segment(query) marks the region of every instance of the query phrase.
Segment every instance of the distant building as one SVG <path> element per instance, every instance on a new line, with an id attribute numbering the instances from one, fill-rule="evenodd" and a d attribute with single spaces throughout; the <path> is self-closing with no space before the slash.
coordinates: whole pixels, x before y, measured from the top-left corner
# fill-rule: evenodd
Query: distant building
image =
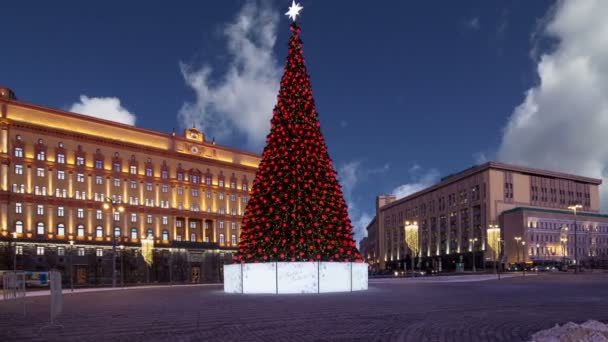
<path id="1" fill-rule="evenodd" d="M 155 246 L 151 280 L 164 281 L 175 280 L 216 281 L 220 275 L 224 259 L 229 260 L 239 241 L 241 221 L 260 156 L 207 142 L 204 135 L 195 128 L 187 129 L 183 135 L 162 133 L 18 101 L 14 93 L 7 88 L 0 88 L 0 242 L 4 252 L 0 256 L 0 270 L 15 267 L 12 255 L 16 253 L 17 269 L 40 271 L 57 268 L 65 272 L 64 279 L 73 276 L 78 283 L 109 283 L 115 246 L 126 264 L 125 276 L 142 281 L 134 275 L 141 272 L 141 239 L 152 235 Z M 122 204 L 124 213 L 103 209 L 109 198 Z M 74 275 L 70 275 L 68 263 L 71 257 Z"/>
<path id="2" fill-rule="evenodd" d="M 412 254 L 406 243 L 406 227 L 417 230 L 418 250 L 417 256 L 421 267 L 455 271 L 460 265 L 467 269 L 473 268 L 474 261 L 477 270 L 495 262 L 501 263 L 559 261 L 574 262 L 575 256 L 581 261 L 591 258 L 606 258 L 608 254 L 608 216 L 599 214 L 599 186 L 602 180 L 493 162 L 489 162 L 443 178 L 438 184 L 398 200 L 393 196 L 381 196 L 377 198 L 376 215 L 368 227 L 368 241 L 367 258 L 373 269 L 402 269 L 405 261 L 410 268 L 409 259 Z M 580 204 L 576 217 L 569 206 Z M 576 219 L 576 242 L 574 224 Z"/>

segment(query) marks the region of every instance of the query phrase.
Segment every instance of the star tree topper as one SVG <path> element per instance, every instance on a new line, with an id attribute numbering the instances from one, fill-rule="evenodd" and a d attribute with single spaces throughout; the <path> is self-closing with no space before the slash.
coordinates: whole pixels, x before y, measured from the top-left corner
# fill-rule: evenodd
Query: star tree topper
<path id="1" fill-rule="evenodd" d="M 292 4 L 288 11 L 284 14 L 288 16 L 295 22 L 296 21 L 296 17 L 301 14 L 300 13 L 300 12 L 303 8 L 299 3 L 295 3 L 295 0 L 292 0 Z"/>

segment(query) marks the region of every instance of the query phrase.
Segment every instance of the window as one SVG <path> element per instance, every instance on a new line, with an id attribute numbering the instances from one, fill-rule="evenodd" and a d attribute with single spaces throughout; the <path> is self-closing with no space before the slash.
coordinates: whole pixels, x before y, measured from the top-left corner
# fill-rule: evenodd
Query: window
<path id="1" fill-rule="evenodd" d="M 211 177 L 209 176 L 207 176 L 205 180 L 205 182 L 207 185 L 211 185 Z"/>
<path id="2" fill-rule="evenodd" d="M 98 169 L 103 169 L 103 160 L 96 159 L 95 162 L 95 168 Z"/>
<path id="3" fill-rule="evenodd" d="M 192 189 L 191 192 L 193 197 L 198 197 L 198 189 Z"/>
<path id="4" fill-rule="evenodd" d="M 220 244 L 224 244 L 225 242 L 224 234 L 222 233 L 220 233 L 219 236 L 219 242 Z"/>
<path id="5" fill-rule="evenodd" d="M 164 241 L 168 241 L 169 239 L 169 235 L 168 230 L 163 230 L 162 233 L 162 240 Z"/>
<path id="6" fill-rule="evenodd" d="M 99 248 L 97 248 L 96 251 L 96 256 L 98 257 L 102 257 L 103 255 L 103 249 Z"/>
<path id="7" fill-rule="evenodd" d="M 40 161 L 45 161 L 46 159 L 46 152 L 44 151 L 38 151 L 37 156 L 36 154 L 36 159 Z"/>
<path id="8" fill-rule="evenodd" d="M 163 184 L 161 187 L 161 191 L 164 193 L 167 193 L 168 191 L 168 186 L 167 184 Z"/>
<path id="9" fill-rule="evenodd" d="M 118 212 L 114 212 L 114 219 L 115 221 L 119 221 L 120 219 L 120 213 Z"/>
<path id="10" fill-rule="evenodd" d="M 179 181 L 183 181 L 184 177 L 183 173 L 179 172 L 181 173 L 177 173 L 177 180 Z"/>
<path id="11" fill-rule="evenodd" d="M 235 245 L 236 243 L 236 236 L 237 235 L 233 234 L 231 236 L 231 244 Z"/>
<path id="12" fill-rule="evenodd" d="M 80 219 L 84 218 L 84 209 L 82 208 L 78 208 L 77 211 L 77 218 L 81 218 Z"/>
<path id="13" fill-rule="evenodd" d="M 204 226 L 205 229 L 209 229 L 209 225 L 210 226 L 208 221 L 205 221 Z"/>
<path id="14" fill-rule="evenodd" d="M 243 196 L 242 199 L 242 203 L 247 203 L 247 196 Z"/>
<path id="15" fill-rule="evenodd" d="M 57 172 L 57 179 L 60 180 L 64 180 L 65 178 L 65 171 L 59 170 Z"/>
<path id="16" fill-rule="evenodd" d="M 210 199 L 212 196 L 212 195 L 211 191 L 207 191 L 206 193 L 206 197 Z"/>
<path id="17" fill-rule="evenodd" d="M 85 249 L 81 247 L 77 249 L 77 255 L 80 256 L 85 256 Z"/>
<path id="18" fill-rule="evenodd" d="M 79 166 L 83 166 L 85 165 L 85 161 L 84 157 L 80 156 L 79 156 L 77 157 L 76 158 L 76 165 Z"/>
<path id="19" fill-rule="evenodd" d="M 154 237 L 153 230 L 151 229 L 147 229 L 146 236 L 146 238 L 152 237 L 152 238 Z"/>
<path id="20" fill-rule="evenodd" d="M 44 255 L 45 251 L 45 248 L 42 246 L 37 246 L 37 255 Z"/>
<path id="21" fill-rule="evenodd" d="M 129 169 L 130 174 L 137 174 L 137 166 L 131 165 Z"/>
<path id="22" fill-rule="evenodd" d="M 191 221 L 190 224 L 190 228 L 196 228 L 196 222 L 195 221 Z"/>
<path id="23" fill-rule="evenodd" d="M 147 215 L 147 222 L 148 224 L 152 224 L 153 222 L 153 216 L 151 215 Z"/>
<path id="24" fill-rule="evenodd" d="M 190 241 L 194 241 L 195 243 L 196 239 L 196 234 L 194 233 L 192 233 L 190 237 Z"/>
<path id="25" fill-rule="evenodd" d="M 247 191 L 248 190 L 248 186 L 247 183 L 243 183 L 242 185 L 242 189 L 243 191 Z"/>
<path id="26" fill-rule="evenodd" d="M 60 256 L 64 256 L 65 254 L 65 248 L 60 246 L 60 247 L 57 248 L 57 255 Z"/>
<path id="27" fill-rule="evenodd" d="M 37 225 L 37 234 L 39 235 L 43 235 L 45 232 L 45 227 L 44 223 L 40 222 L 38 222 Z"/>
<path id="28" fill-rule="evenodd" d="M 17 157 L 22 158 L 23 156 L 23 148 L 19 147 L 16 147 L 14 150 L 14 156 Z"/>
<path id="29" fill-rule="evenodd" d="M 61 207 L 57 207 L 57 216 L 60 217 L 64 217 L 64 207 L 60 206 Z"/>
<path id="30" fill-rule="evenodd" d="M 182 241 L 182 236 L 181 235 L 177 235 L 176 237 L 176 241 Z"/>
<path id="31" fill-rule="evenodd" d="M 177 220 L 176 223 L 176 227 L 177 227 L 181 228 L 182 226 L 182 222 L 181 220 Z"/>
<path id="32" fill-rule="evenodd" d="M 59 223 L 58 225 L 57 223 L 57 235 L 62 236 L 66 235 L 65 234 L 65 225 L 63 223 Z"/>
<path id="33" fill-rule="evenodd" d="M 133 240 L 138 238 L 137 230 L 136 228 L 132 228 L 131 231 L 131 239 Z"/>
<path id="34" fill-rule="evenodd" d="M 101 176 L 96 176 L 95 181 L 96 184 L 99 185 L 103 184 L 103 177 Z"/>
<path id="35" fill-rule="evenodd" d="M 80 173 L 78 173 L 77 176 L 77 182 L 82 182 L 80 183 L 84 182 L 84 174 Z"/>
<path id="36" fill-rule="evenodd" d="M 152 183 L 146 183 L 146 189 L 147 191 L 151 191 L 153 190 L 153 186 Z"/>
<path id="37" fill-rule="evenodd" d="M 194 175 L 191 175 L 190 177 L 190 181 L 193 183 L 197 184 L 198 182 L 198 176 Z"/>
<path id="38" fill-rule="evenodd" d="M 15 203 L 15 213 L 20 214 L 22 213 L 23 208 L 21 203 Z"/>
<path id="39" fill-rule="evenodd" d="M 164 225 L 168 224 L 168 218 L 167 216 L 163 216 L 162 219 L 162 224 Z"/>
<path id="40" fill-rule="evenodd" d="M 23 221 L 19 220 L 15 222 L 15 232 L 20 234 L 23 233 Z"/>
<path id="41" fill-rule="evenodd" d="M 114 187 L 120 187 L 120 179 L 116 178 L 115 177 L 113 181 Z"/>
<path id="42" fill-rule="evenodd" d="M 44 215 L 44 206 L 42 205 L 37 205 L 37 214 L 40 215 Z"/>
<path id="43" fill-rule="evenodd" d="M 40 177 L 44 177 L 45 175 L 45 169 L 43 168 L 37 168 L 37 176 Z"/>
<path id="44" fill-rule="evenodd" d="M 65 164 L 65 155 L 60 153 L 58 154 L 57 155 L 57 163 L 60 164 Z"/>
<path id="45" fill-rule="evenodd" d="M 177 188 L 177 191 L 178 195 L 183 195 L 183 189 L 181 186 Z"/>
<path id="46" fill-rule="evenodd" d="M 162 171 L 161 172 L 161 178 L 164 179 L 168 179 L 168 171 L 164 170 Z"/>
<path id="47" fill-rule="evenodd" d="M 19 174 L 19 175 L 23 174 L 23 165 L 16 164 L 15 167 L 15 174 Z"/>
<path id="48" fill-rule="evenodd" d="M 115 227 L 114 230 L 114 236 L 116 237 L 120 237 L 121 233 L 121 229 L 119 227 Z"/>
<path id="49" fill-rule="evenodd" d="M 236 195 L 235 194 L 231 194 L 230 197 L 231 201 L 234 201 L 232 202 L 236 201 Z"/>
<path id="50" fill-rule="evenodd" d="M 119 163 L 113 163 L 113 171 L 116 172 L 120 172 L 121 170 L 121 164 Z"/>
<path id="51" fill-rule="evenodd" d="M 236 183 L 235 181 L 231 181 L 230 186 L 231 189 L 236 189 Z"/>
<path id="52" fill-rule="evenodd" d="M 145 170 L 146 176 L 151 177 L 153 176 L 153 172 L 152 168 L 146 168 L 146 172 Z"/>
<path id="53" fill-rule="evenodd" d="M 236 229 L 236 223 L 235 222 L 231 222 L 231 229 L 234 230 Z"/>
<path id="54" fill-rule="evenodd" d="M 220 229 L 224 229 L 224 221 L 219 221 L 219 227 Z"/>
<path id="55" fill-rule="evenodd" d="M 81 224 L 80 223 L 77 227 L 77 234 L 79 237 L 83 237 L 85 234 L 85 229 L 83 225 Z"/>
<path id="56" fill-rule="evenodd" d="M 222 180 L 221 178 L 218 182 L 218 186 L 220 187 L 224 187 L 225 186 L 223 178 Z"/>
<path id="57" fill-rule="evenodd" d="M 137 189 L 137 182 L 135 181 L 131 181 L 130 184 L 130 188 L 133 189 Z"/>
<path id="58" fill-rule="evenodd" d="M 224 200 L 224 194 L 225 193 L 221 192 L 219 194 L 219 200 Z"/>

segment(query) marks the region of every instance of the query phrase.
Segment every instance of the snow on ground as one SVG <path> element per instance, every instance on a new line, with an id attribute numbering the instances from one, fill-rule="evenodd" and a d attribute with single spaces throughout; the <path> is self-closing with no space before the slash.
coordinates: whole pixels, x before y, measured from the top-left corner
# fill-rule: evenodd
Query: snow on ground
<path id="1" fill-rule="evenodd" d="M 608 342 L 608 325 L 594 320 L 590 320 L 582 324 L 577 324 L 570 322 L 561 326 L 557 325 L 552 328 L 538 332 L 532 335 L 530 342 Z"/>

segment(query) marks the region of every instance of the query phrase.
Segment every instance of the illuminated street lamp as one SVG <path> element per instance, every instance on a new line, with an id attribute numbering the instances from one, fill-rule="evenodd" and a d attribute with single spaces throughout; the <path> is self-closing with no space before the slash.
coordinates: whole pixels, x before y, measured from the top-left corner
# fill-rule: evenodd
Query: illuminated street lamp
<path id="1" fill-rule="evenodd" d="M 17 232 L 12 232 L 11 234 L 13 239 L 14 249 L 15 249 L 14 253 L 13 264 L 13 269 L 15 274 L 16 274 L 17 256 L 17 245 L 16 241 L 17 237 Z"/>
<path id="2" fill-rule="evenodd" d="M 125 246 L 121 244 L 119 247 L 121 251 L 120 255 L 121 267 L 121 286 L 124 287 L 124 252 Z"/>
<path id="3" fill-rule="evenodd" d="M 416 221 L 411 222 L 406 220 L 405 225 L 405 239 L 407 245 L 410 250 L 411 256 L 411 260 L 412 276 L 414 276 L 414 260 L 419 251 L 418 225 Z"/>
<path id="4" fill-rule="evenodd" d="M 470 238 L 469 241 L 470 246 L 472 253 L 472 268 L 473 272 L 476 272 L 475 252 L 475 242 L 479 241 L 478 240 L 477 238 Z"/>
<path id="5" fill-rule="evenodd" d="M 572 205 L 568 206 L 568 209 L 572 210 L 574 214 L 574 247 L 575 251 L 574 256 L 575 269 L 575 273 L 578 273 L 579 271 L 578 251 L 577 244 L 577 210 L 582 208 L 582 204 L 574 204 L 576 205 Z"/>
<path id="6" fill-rule="evenodd" d="M 121 203 L 121 202 L 111 198 L 110 196 L 107 196 L 107 202 L 103 204 L 103 210 L 111 210 L 113 216 L 116 212 L 120 213 L 124 212 L 124 208 Z M 116 260 L 116 233 L 114 230 L 112 234 L 113 238 L 113 244 L 112 267 L 112 287 L 116 287 L 116 264 L 115 266 Z"/>
<path id="7" fill-rule="evenodd" d="M 522 238 L 518 236 L 513 238 L 516 240 L 516 246 L 517 260 L 518 265 L 520 261 L 519 254 L 519 243 L 521 242 Z"/>
<path id="8" fill-rule="evenodd" d="M 562 244 L 563 263 L 564 267 L 566 263 L 565 257 L 566 259 L 566 245 L 568 240 L 567 237 L 561 237 L 560 240 Z"/>
<path id="9" fill-rule="evenodd" d="M 70 271 L 69 269 L 70 283 L 71 290 L 73 293 L 74 288 L 73 283 L 73 268 L 72 253 L 74 242 L 74 240 L 70 239 L 69 242 L 70 246 L 69 255 L 69 263 Z"/>

